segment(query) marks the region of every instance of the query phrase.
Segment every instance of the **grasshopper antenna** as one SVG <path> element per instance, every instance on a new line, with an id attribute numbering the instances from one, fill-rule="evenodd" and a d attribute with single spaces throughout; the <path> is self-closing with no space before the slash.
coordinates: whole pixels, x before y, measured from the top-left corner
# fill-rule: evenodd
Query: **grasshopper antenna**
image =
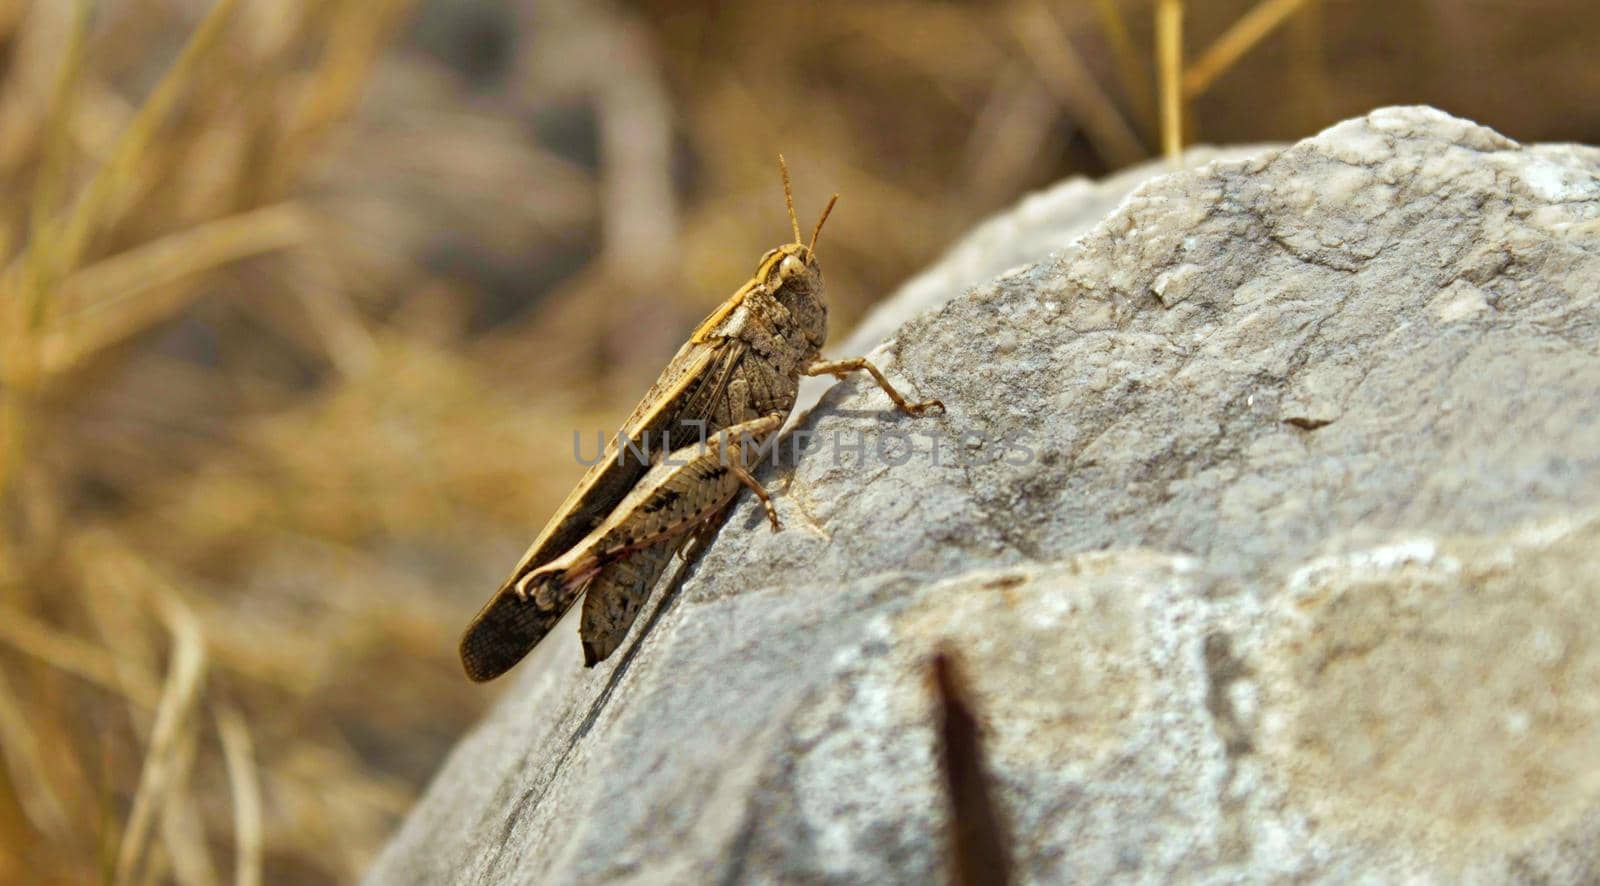
<path id="1" fill-rule="evenodd" d="M 794 207 L 790 177 L 786 163 L 781 152 L 778 157 L 783 184 L 786 203 L 791 224 L 797 245 L 802 242 L 797 218 Z"/>
<path id="2" fill-rule="evenodd" d="M 807 252 L 813 261 L 815 258 L 815 246 L 819 235 L 824 223 L 829 216 L 839 196 L 838 194 L 834 194 L 826 205 L 813 230 Z"/>

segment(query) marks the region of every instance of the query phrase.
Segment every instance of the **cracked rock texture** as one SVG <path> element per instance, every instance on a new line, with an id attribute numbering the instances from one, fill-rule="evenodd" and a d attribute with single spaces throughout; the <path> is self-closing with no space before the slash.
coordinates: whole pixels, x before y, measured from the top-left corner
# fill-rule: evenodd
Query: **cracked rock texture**
<path id="1" fill-rule="evenodd" d="M 461 744 L 371 874 L 374 882 L 922 882 L 946 876 L 949 815 L 939 768 L 926 660 L 940 646 L 959 655 L 985 729 L 986 764 L 1012 834 L 1015 872 L 1026 881 L 1590 881 L 1600 879 L 1600 177 L 1600 150 L 1526 145 L 1428 108 L 1397 108 L 1341 124 L 1301 143 L 1157 177 L 1103 210 L 1104 189 L 1023 203 L 906 290 L 920 312 L 874 355 L 913 390 L 945 401 L 948 414 L 914 421 L 887 410 L 881 392 L 855 378 L 830 390 L 802 426 L 814 446 L 766 470 L 786 530 L 773 535 L 747 499 L 680 586 L 659 589 L 619 654 L 586 672 L 569 626 L 535 652 L 493 714 Z"/>

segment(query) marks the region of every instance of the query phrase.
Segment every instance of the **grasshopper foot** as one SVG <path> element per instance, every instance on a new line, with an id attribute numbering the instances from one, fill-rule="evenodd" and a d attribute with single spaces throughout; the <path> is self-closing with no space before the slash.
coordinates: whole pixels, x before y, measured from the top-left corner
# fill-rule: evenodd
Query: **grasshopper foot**
<path id="1" fill-rule="evenodd" d="M 762 503 L 771 528 L 771 532 L 778 533 L 781 529 L 781 522 L 776 512 L 775 507 L 770 500 L 763 500 Z"/>

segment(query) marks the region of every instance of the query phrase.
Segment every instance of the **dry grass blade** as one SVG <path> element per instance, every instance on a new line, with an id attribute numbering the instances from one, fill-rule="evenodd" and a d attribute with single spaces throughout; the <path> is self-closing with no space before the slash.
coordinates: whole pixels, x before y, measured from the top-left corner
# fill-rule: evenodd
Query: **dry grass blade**
<path id="1" fill-rule="evenodd" d="M 64 4 L 31 10 L 16 58 L 7 65 L 8 88 L 0 105 L 0 167 L 15 173 L 35 148 L 41 152 L 22 223 L 26 225 L 31 243 L 42 239 L 50 211 L 54 211 L 66 173 L 68 132 L 78 92 L 88 20 L 88 4 L 78 0 L 70 8 Z M 13 286 L 9 273 L 0 280 L 0 380 L 12 386 L 29 387 L 35 374 L 35 356 L 20 333 L 38 326 L 46 293 L 45 286 Z M 8 396 L 4 405 L 7 449 L 17 447 L 13 427 L 21 424 L 19 402 Z M 0 244 L 8 254 L 18 225 L 6 218 Z M 0 497 L 5 493 L 5 465 L 0 464 Z"/>
<path id="2" fill-rule="evenodd" d="M 160 701 L 160 691 L 158 687 L 142 680 L 129 669 L 121 667 L 110 653 L 90 643 L 60 632 L 48 625 L 10 607 L 0 607 L 0 641 L 31 657 L 111 691 L 125 696 L 147 709 L 153 709 Z"/>
<path id="3" fill-rule="evenodd" d="M 172 867 L 173 879 L 181 886 L 215 886 L 218 880 L 206 846 L 205 824 L 198 811 L 190 787 L 190 778 L 198 750 L 202 721 L 197 717 L 191 717 L 185 723 L 173 754 L 172 776 L 161 807 L 160 828 L 165 857 Z"/>
<path id="4" fill-rule="evenodd" d="M 215 714 L 233 801 L 235 840 L 235 886 L 258 886 L 262 881 L 263 855 L 263 829 L 260 791 L 253 742 L 248 725 L 242 715 L 232 707 L 220 707 Z"/>
<path id="5" fill-rule="evenodd" d="M 1182 85 L 1184 95 L 1191 98 L 1202 93 L 1220 76 L 1228 70 L 1247 52 L 1280 25 L 1303 4 L 1306 0 L 1264 0 L 1242 17 L 1197 58 L 1192 66 L 1184 72 Z"/>
<path id="6" fill-rule="evenodd" d="M 310 91 L 301 106 L 295 129 L 302 140 L 314 136 L 345 115 L 356 98 L 374 61 L 385 45 L 388 32 L 400 21 L 411 0 L 368 0 L 368 2 L 345 3 L 328 31 L 328 43 L 320 67 L 307 80 Z"/>
<path id="7" fill-rule="evenodd" d="M 47 227 L 18 260 L 20 279 L 8 274 L 1 291 L 12 291 L 20 285 L 41 295 L 49 293 L 58 277 L 77 265 L 100 221 L 109 214 L 161 126 L 166 121 L 179 96 L 194 77 L 194 69 L 201 58 L 219 42 L 223 29 L 239 0 L 218 0 L 186 43 L 175 62 L 163 76 L 123 132 L 109 158 L 85 186 L 77 200 L 60 221 Z"/>
<path id="8" fill-rule="evenodd" d="M 1113 167 L 1129 166 L 1146 158 L 1146 152 L 1114 103 L 1100 87 L 1047 8 L 1038 0 L 1014 7 L 1010 20 L 1014 35 L 1047 86 L 1078 120 L 1102 157 Z"/>
<path id="9" fill-rule="evenodd" d="M 263 183 L 258 190 L 276 200 L 292 183 L 292 174 L 306 162 L 318 136 L 345 116 L 355 102 L 375 60 L 386 45 L 388 36 L 411 4 L 408 0 L 368 0 L 341 4 L 332 11 L 326 30 L 326 40 L 315 70 L 303 79 L 303 87 L 282 123 L 281 139 L 270 155 L 257 158 L 261 168 L 253 170 L 253 177 Z"/>
<path id="10" fill-rule="evenodd" d="M 4 760 L 22 810 L 34 827 L 56 839 L 64 839 L 70 826 L 64 805 L 49 781 L 34 731 L 29 727 L 29 718 L 1 672 L 0 674 L 0 755 Z"/>
<path id="11" fill-rule="evenodd" d="M 8 0 L 0 5 L 8 56 L 3 91 L 0 95 L 0 172 L 13 173 L 35 152 L 46 130 L 40 123 L 50 113 L 46 101 L 57 91 L 52 84 L 60 84 L 65 58 L 64 48 L 70 41 L 72 9 L 66 3 L 32 4 Z"/>
<path id="12" fill-rule="evenodd" d="M 1129 32 L 1116 0 L 1094 0 L 1098 21 L 1115 58 L 1125 94 L 1133 102 L 1140 126 L 1148 132 L 1154 129 L 1155 114 L 1151 84 L 1148 69 Z"/>
<path id="13" fill-rule="evenodd" d="M 975 204 L 987 206 L 1001 204 L 1027 184 L 1029 169 L 1047 146 L 1060 136 L 1057 126 L 1057 102 L 1038 80 L 1020 64 L 1009 64 L 997 78 L 976 116 L 963 152 L 963 162 L 966 198 Z"/>
<path id="14" fill-rule="evenodd" d="M 47 221 L 59 203 L 69 155 L 70 124 L 77 101 L 83 71 L 84 51 L 88 30 L 89 0 L 74 0 L 68 39 L 60 61 L 60 68 L 43 125 L 44 141 L 43 160 L 34 185 L 29 216 L 30 237 L 36 240 L 41 236 Z M 29 309 L 38 310 L 36 304 Z"/>
<path id="15" fill-rule="evenodd" d="M 8 501 L 14 480 L 23 462 L 26 411 L 17 385 L 15 356 L 10 353 L 13 349 L 5 346 L 4 327 L 0 322 L 0 346 L 6 353 L 0 353 L 0 506 Z M 0 525 L 0 563 L 8 567 L 16 562 L 10 534 Z"/>
<path id="16" fill-rule="evenodd" d="M 289 248 L 307 241 L 312 229 L 302 209 L 293 203 L 266 207 L 199 224 L 102 260 L 72 274 L 62 283 L 59 309 L 43 342 L 40 369 L 45 376 L 69 370 L 100 350 L 139 333 L 180 309 L 197 290 L 178 286 L 183 280 L 240 259 Z"/>
<path id="17" fill-rule="evenodd" d="M 289 281 L 288 289 L 293 292 L 322 344 L 322 349 L 331 364 L 347 377 L 361 376 L 379 360 L 378 345 L 363 323 L 360 313 L 344 291 L 337 286 L 328 262 L 320 255 L 302 251 L 293 257 L 285 271 Z"/>
<path id="18" fill-rule="evenodd" d="M 1160 86 L 1162 143 L 1164 155 L 1174 164 L 1179 160 L 1183 146 L 1183 111 L 1184 97 L 1181 86 L 1183 60 L 1182 56 L 1183 0 L 1159 0 L 1156 12 L 1156 36 Z"/>
<path id="19" fill-rule="evenodd" d="M 151 591 L 156 608 L 173 639 L 167 678 L 163 688 L 139 781 L 118 851 L 115 880 L 119 883 L 134 883 L 147 849 L 154 815 L 162 806 L 177 774 L 182 738 L 196 705 L 205 668 L 205 650 L 199 621 L 175 593 L 153 581 Z M 120 557 L 122 566 L 141 568 L 131 557 Z"/>
<path id="20" fill-rule="evenodd" d="M 101 260 L 72 274 L 62 285 L 60 309 L 63 321 L 73 322 L 110 311 L 129 310 L 126 305 L 147 292 L 246 257 L 291 247 L 307 240 L 312 230 L 305 213 L 297 204 L 285 203 L 253 210 L 205 222 Z"/>

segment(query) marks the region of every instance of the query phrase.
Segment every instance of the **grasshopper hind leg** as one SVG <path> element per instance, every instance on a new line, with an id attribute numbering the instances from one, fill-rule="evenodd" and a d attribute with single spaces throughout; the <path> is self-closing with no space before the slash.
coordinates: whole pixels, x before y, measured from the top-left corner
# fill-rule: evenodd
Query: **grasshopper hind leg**
<path id="1" fill-rule="evenodd" d="M 628 556 L 603 568 L 589 585 L 584 602 L 580 632 L 586 667 L 592 667 L 610 656 L 622 643 L 652 590 L 676 553 L 684 563 L 693 562 L 704 550 L 721 527 L 721 518 L 726 508 L 693 530 L 632 553 Z"/>
<path id="2" fill-rule="evenodd" d="M 583 605 L 580 632 L 586 667 L 592 667 L 607 658 L 624 640 L 654 585 L 665 570 L 682 539 L 669 538 L 634 552 L 604 567 L 589 584 Z"/>
<path id="3" fill-rule="evenodd" d="M 716 517 L 707 521 L 684 539 L 677 551 L 683 563 L 692 562 L 700 556 L 721 528 L 721 513 Z"/>

